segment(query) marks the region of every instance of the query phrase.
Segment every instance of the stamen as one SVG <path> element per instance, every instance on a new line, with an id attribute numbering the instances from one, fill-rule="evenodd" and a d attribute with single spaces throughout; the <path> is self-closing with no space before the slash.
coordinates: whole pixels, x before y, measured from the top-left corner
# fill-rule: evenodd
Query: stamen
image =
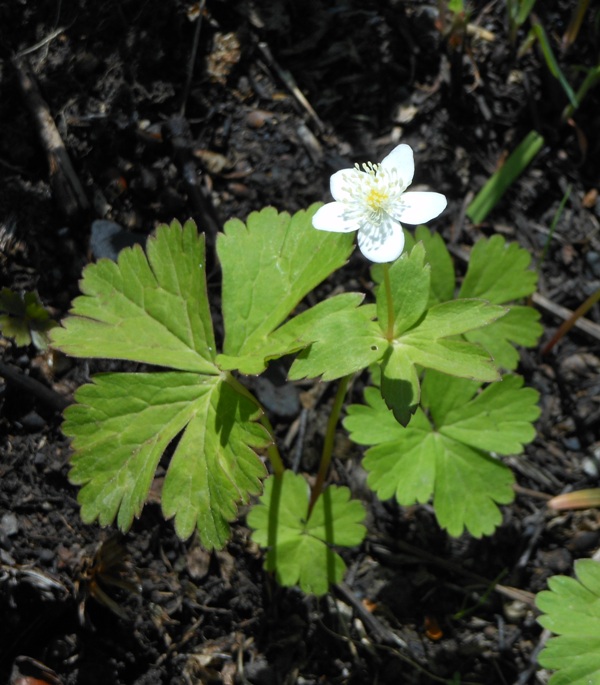
<path id="1" fill-rule="evenodd" d="M 366 203 L 374 210 L 381 210 L 384 203 L 388 200 L 389 196 L 387 192 L 377 187 L 372 187 L 369 191 L 366 198 Z"/>

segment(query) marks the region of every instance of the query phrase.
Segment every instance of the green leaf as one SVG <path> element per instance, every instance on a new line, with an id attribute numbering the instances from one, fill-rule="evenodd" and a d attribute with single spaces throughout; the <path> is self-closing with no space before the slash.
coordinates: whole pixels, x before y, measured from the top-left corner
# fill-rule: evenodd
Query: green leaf
<path id="1" fill-rule="evenodd" d="M 218 235 L 217 250 L 223 273 L 222 297 L 225 331 L 224 354 L 230 357 L 266 357 L 272 352 L 268 337 L 290 314 L 303 297 L 346 261 L 353 248 L 353 235 L 319 231 L 312 228 L 312 217 L 320 205 L 315 203 L 306 211 L 299 211 L 294 216 L 268 208 L 250 214 L 246 224 L 236 219 L 226 223 L 223 234 Z"/>
<path id="2" fill-rule="evenodd" d="M 557 671 L 550 679 L 550 685 L 597 685 L 600 681 L 600 563 L 591 559 L 581 559 L 575 562 L 576 579 L 564 576 L 555 576 L 549 579 L 548 583 L 550 590 L 541 592 L 536 597 L 536 605 L 544 613 L 538 620 L 541 625 L 559 635 L 549 640 L 537 659 L 544 668 L 553 669 Z"/>
<path id="3" fill-rule="evenodd" d="M 466 333 L 465 337 L 467 341 L 480 345 L 489 352 L 498 367 L 510 371 L 516 369 L 520 360 L 520 355 L 515 345 L 526 347 L 535 347 L 544 329 L 539 322 L 541 317 L 540 313 L 532 307 L 512 305 L 505 316 L 486 327 Z"/>
<path id="4" fill-rule="evenodd" d="M 438 370 L 448 374 L 483 381 L 491 381 L 499 379 L 499 374 L 488 353 L 481 347 L 472 343 L 449 338 L 490 323 L 506 313 L 506 309 L 480 300 L 455 300 L 432 306 L 418 323 L 392 341 L 383 363 L 381 385 L 383 396 L 399 422 L 406 424 L 420 398 L 418 371 L 416 366 Z M 428 293 L 421 293 L 421 302 L 418 308 L 411 310 L 409 306 L 399 314 L 399 329 L 414 322 L 421 307 L 427 305 Z M 419 243 L 414 249 L 417 264 L 422 264 L 423 250 Z M 378 297 L 384 288 L 380 287 Z M 407 259 L 404 264 L 411 265 Z"/>
<path id="5" fill-rule="evenodd" d="M 511 376 L 501 383 L 493 384 L 477 395 L 479 384 L 465 379 L 451 377 L 427 370 L 422 389 L 422 405 L 430 411 L 434 426 L 420 407 L 405 428 L 397 422 L 377 388 L 368 388 L 365 392 L 366 406 L 350 405 L 344 424 L 354 442 L 369 446 L 362 464 L 369 473 L 368 483 L 382 500 L 394 496 L 402 506 L 426 502 L 432 497 L 437 520 L 451 535 L 460 535 L 465 527 L 475 537 L 491 533 L 502 519 L 497 505 L 512 501 L 514 494 L 512 490 L 513 475 L 506 466 L 486 452 L 520 453 L 523 443 L 534 438 L 531 422 L 540 414 L 535 404 L 537 392 L 522 387 L 522 379 Z"/>
<path id="6" fill-rule="evenodd" d="M 426 502 L 432 497 L 437 477 L 435 453 L 430 449 L 433 436 L 431 425 L 420 409 L 413 415 L 407 428 L 402 427 L 396 420 L 375 388 L 368 388 L 365 392 L 367 406 L 351 405 L 347 411 L 348 415 L 343 423 L 353 441 L 362 444 L 375 444 L 366 453 L 362 465 L 369 473 L 367 482 L 370 488 L 375 491 L 382 501 L 395 496 L 398 502 L 403 505 Z"/>
<path id="7" fill-rule="evenodd" d="M 395 417 L 402 425 L 406 425 L 418 405 L 420 398 L 420 386 L 419 377 L 415 366 L 404 348 L 391 346 L 386 355 L 381 367 L 381 393 L 388 407 L 392 410 Z"/>
<path id="8" fill-rule="evenodd" d="M 514 476 L 508 467 L 484 453 L 439 435 L 436 444 L 436 481 L 434 497 L 434 506 L 439 525 L 448 530 L 450 535 L 459 536 L 465 527 L 473 537 L 479 538 L 485 535 L 490 535 L 503 519 L 497 505 L 511 503 L 514 497 Z"/>
<path id="9" fill-rule="evenodd" d="M 81 288 L 84 295 L 75 299 L 70 315 L 63 323 L 64 327 L 53 329 L 51 336 L 54 346 L 72 356 L 130 360 L 207 374 L 219 373 L 214 363 L 216 352 L 205 282 L 205 253 L 203 237 L 199 237 L 194 223 L 188 220 L 182 229 L 178 222 L 157 227 L 156 235 L 147 241 L 147 257 L 140 245 L 120 251 L 118 263 L 103 258 L 84 270 Z"/>
<path id="10" fill-rule="evenodd" d="M 541 415 L 537 403 L 540 394 L 532 388 L 523 388 L 523 380 L 520 376 L 510 375 L 504 376 L 501 381 L 492 384 L 476 395 L 477 385 L 449 379 L 445 374 L 427 371 L 423 385 L 423 406 L 429 409 L 440 433 L 473 448 L 505 455 L 522 453 L 524 445 L 532 441 L 536 434 L 532 423 Z"/>
<path id="11" fill-rule="evenodd" d="M 396 337 L 416 324 L 425 312 L 429 298 L 430 286 L 430 267 L 425 264 L 425 251 L 422 244 L 417 244 L 409 253 L 405 253 L 389 267 L 389 275 L 394 308 L 394 336 Z M 386 334 L 388 327 L 387 292 L 381 280 L 376 292 L 378 321 L 382 331 Z M 378 269 L 371 271 L 374 279 L 383 278 L 383 270 Z"/>
<path id="12" fill-rule="evenodd" d="M 197 528 L 205 547 L 223 547 L 229 535 L 229 522 L 235 518 L 238 505 L 260 491 L 260 479 L 267 473 L 253 449 L 266 446 L 271 441 L 264 428 L 255 422 L 261 412 L 252 398 L 231 376 L 221 372 L 215 364 L 216 352 L 205 281 L 204 242 L 191 221 L 182 226 L 175 222 L 158 228 L 156 235 L 147 242 L 147 257 L 139 246 L 121 251 L 117 264 L 104 259 L 85 269 L 82 284 L 83 297 L 76 298 L 71 315 L 54 336 L 56 343 L 67 353 L 83 356 L 119 358 L 171 367 L 172 371 L 149 373 L 116 373 L 99 375 L 76 392 L 76 404 L 66 410 L 63 431 L 73 439 L 71 481 L 82 486 L 79 495 L 84 521 L 99 520 L 104 526 L 116 519 L 121 530 L 127 530 L 143 508 L 159 463 L 168 447 L 173 448 L 162 491 L 162 506 L 165 517 L 173 517 L 178 536 L 186 538 Z"/>
<path id="13" fill-rule="evenodd" d="M 221 376 L 204 376 L 194 373 L 115 373 L 96 376 L 93 383 L 81 387 L 76 394 L 77 403 L 66 410 L 63 431 L 73 439 L 71 482 L 84 486 L 79 493 L 82 519 L 87 522 L 97 519 L 103 525 L 110 524 L 116 516 L 120 529 L 126 531 L 141 512 L 161 457 L 168 446 L 180 434 L 163 486 L 162 507 L 166 517 L 175 516 L 175 526 L 179 537 L 188 538 L 197 524 L 202 542 L 208 548 L 224 546 L 229 534 L 228 522 L 235 518 L 237 502 L 246 503 L 249 495 L 260 491 L 260 479 L 266 471 L 252 448 L 268 445 L 269 437 L 261 426 L 253 422 L 259 413 L 258 407 Z"/>
<path id="14" fill-rule="evenodd" d="M 439 234 L 431 232 L 426 226 L 420 225 L 415 229 L 415 240 L 422 242 L 425 248 L 425 258 L 431 269 L 431 280 L 428 306 L 453 299 L 456 279 L 453 261 L 443 239 Z"/>
<path id="15" fill-rule="evenodd" d="M 479 240 L 472 249 L 468 270 L 458 296 L 468 298 L 474 297 L 485 299 L 496 304 L 505 304 L 517 299 L 530 296 L 535 290 L 537 285 L 537 273 L 529 268 L 531 261 L 531 254 L 515 243 L 507 244 L 502 236 L 497 235 L 487 240 Z M 508 370 L 515 370 L 519 361 L 519 355 L 514 345 L 529 347 L 535 346 L 543 331 L 539 323 L 540 315 L 534 308 L 512 305 L 507 315 L 483 329 L 466 333 L 465 338 L 471 342 L 481 344 L 492 356 L 497 365 Z"/>
<path id="16" fill-rule="evenodd" d="M 288 321 L 269 335 L 260 351 L 241 356 L 218 355 L 217 362 L 222 369 L 236 369 L 245 374 L 260 374 L 270 359 L 297 352 L 318 341 L 317 348 L 301 355 L 302 361 L 297 362 L 289 378 L 300 378 L 307 374 L 316 377 L 328 371 L 332 378 L 339 378 L 337 369 L 351 368 L 347 373 L 364 367 L 365 360 L 379 359 L 385 349 L 377 325 L 371 321 L 374 315 L 374 307 L 358 307 L 365 296 L 358 293 L 345 293 L 322 301 Z M 351 344 L 346 355 L 339 355 L 340 333 L 342 329 L 348 333 Z M 332 340 L 333 346 L 327 347 Z"/>
<path id="17" fill-rule="evenodd" d="M 0 315 L 0 331 L 5 336 L 14 339 L 17 346 L 24 346 L 33 343 L 40 349 L 45 350 L 47 346 L 48 331 L 58 324 L 51 318 L 49 312 L 44 308 L 37 293 L 33 292 L 16 293 L 8 288 L 3 288 L 0 292 L 0 312 L 5 312 Z"/>
<path id="18" fill-rule="evenodd" d="M 365 512 L 361 502 L 350 500 L 350 491 L 344 487 L 329 486 L 318 499 L 308 519 L 308 511 L 310 494 L 308 484 L 302 476 L 287 471 L 279 478 L 272 476 L 265 481 L 265 489 L 259 503 L 248 515 L 248 525 L 255 530 L 251 536 L 255 542 L 268 549 L 264 567 L 269 571 L 275 571 L 278 582 L 285 587 L 299 584 L 304 592 L 322 595 L 328 591 L 330 584 L 341 582 L 346 568 L 341 557 L 333 550 L 333 546 L 352 546 L 360 544 L 366 533 L 363 523 Z"/>
<path id="19" fill-rule="evenodd" d="M 324 381 L 337 379 L 365 368 L 382 357 L 388 347 L 388 343 L 383 337 L 377 323 L 371 320 L 375 317 L 375 306 L 370 305 L 336 312 L 319 321 L 314 333 L 315 342 L 301 352 L 292 364 L 288 376 L 292 381 L 308 377 L 313 378 L 321 376 Z"/>
<path id="20" fill-rule="evenodd" d="M 466 275 L 459 293 L 459 298 L 480 298 L 496 304 L 502 304 L 531 295 L 535 291 L 537 283 L 537 273 L 529 268 L 531 261 L 531 254 L 516 243 L 507 244 L 502 236 L 496 235 L 489 239 L 477 241 L 472 250 Z"/>
<path id="21" fill-rule="evenodd" d="M 423 408 L 429 412 L 434 425 L 439 426 L 443 425 L 448 414 L 454 410 L 461 407 L 471 401 L 481 387 L 480 382 L 464 378 L 453 378 L 450 382 L 450 392 L 446 392 L 446 386 L 449 380 L 446 374 L 431 369 L 426 371 L 424 381 L 425 391 L 422 397 Z"/>
<path id="22" fill-rule="evenodd" d="M 506 313 L 505 308 L 478 300 L 454 300 L 431 307 L 420 324 L 401 336 L 393 344 L 404 348 L 406 353 L 413 363 L 427 368 L 431 368 L 450 374 L 482 381 L 492 381 L 498 379 L 498 372 L 488 354 L 479 346 L 466 342 L 445 339 L 491 323 Z"/>
<path id="23" fill-rule="evenodd" d="M 544 138 L 535 131 L 531 131 L 510 155 L 501 168 L 492 175 L 469 206 L 466 212 L 468 217 L 476 224 L 482 223 L 507 190 L 516 180 L 539 152 L 544 144 Z"/>
<path id="24" fill-rule="evenodd" d="M 505 315 L 507 310 L 502 307 L 480 300 L 459 299 L 446 302 L 435 305 L 428 310 L 425 318 L 419 325 L 406 333 L 400 339 L 404 344 L 413 339 L 437 339 L 457 335 L 488 325 L 497 319 Z"/>

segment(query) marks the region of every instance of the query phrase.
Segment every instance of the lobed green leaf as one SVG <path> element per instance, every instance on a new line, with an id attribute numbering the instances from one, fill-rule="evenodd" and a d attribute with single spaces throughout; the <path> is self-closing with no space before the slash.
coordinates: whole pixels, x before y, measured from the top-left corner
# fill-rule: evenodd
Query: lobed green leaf
<path id="1" fill-rule="evenodd" d="M 493 381 L 499 378 L 498 370 L 487 352 L 478 345 L 453 338 L 462 333 L 490 323 L 506 313 L 507 309 L 479 300 L 455 300 L 434 305 L 419 319 L 418 323 L 396 337 L 385 351 L 381 384 L 383 396 L 396 417 L 403 425 L 407 423 L 419 400 L 420 392 L 417 366 L 434 369 L 452 375 L 483 381 Z M 413 250 L 418 264 L 422 263 L 422 249 L 417 245 Z M 421 305 L 426 306 L 429 294 L 421 293 Z M 414 321 L 417 310 L 412 310 L 411 315 L 404 322 Z"/>
<path id="2" fill-rule="evenodd" d="M 436 480 L 434 496 L 434 507 L 439 524 L 448 531 L 450 535 L 459 536 L 466 528 L 472 536 L 478 538 L 484 535 L 491 535 L 502 519 L 501 513 L 497 505 L 510 503 L 514 498 L 514 476 L 510 469 L 501 462 L 478 450 L 474 450 L 463 444 L 439 434 L 436 446 Z"/>
<path id="3" fill-rule="evenodd" d="M 344 487 L 329 486 L 318 499 L 309 518 L 308 514 L 310 493 L 306 480 L 300 475 L 285 471 L 282 477 L 269 477 L 265 482 L 265 489 L 259 504 L 252 509 L 247 518 L 248 525 L 254 529 L 252 537 L 255 542 L 268 549 L 265 561 L 265 568 L 276 573 L 277 581 L 284 586 L 299 585 L 304 592 L 322 595 L 328 591 L 330 584 L 341 582 L 346 568 L 341 557 L 333 550 L 332 546 L 354 546 L 361 542 L 366 532 L 363 523 L 365 512 L 361 502 L 350 500 L 350 491 Z"/>
<path id="4" fill-rule="evenodd" d="M 246 224 L 236 219 L 227 222 L 217 241 L 217 252 L 222 266 L 223 282 L 222 287 L 223 313 L 225 328 L 224 354 L 230 357 L 261 356 L 265 357 L 272 353 L 268 341 L 270 335 L 290 314 L 304 296 L 345 263 L 353 248 L 353 235 L 316 231 L 312 225 L 312 217 L 320 205 L 315 203 L 306 211 L 300 211 L 292 216 L 286 213 L 278 213 L 273 207 L 249 214 Z"/>
<path id="5" fill-rule="evenodd" d="M 478 393 L 479 383 L 427 370 L 422 387 L 422 404 L 430 413 L 433 424 L 420 407 L 404 428 L 389 409 L 379 389 L 372 387 L 365 391 L 366 406 L 350 405 L 344 424 L 354 442 L 369 446 L 362 464 L 369 473 L 367 482 L 383 500 L 394 496 L 402 506 L 425 502 L 432 498 L 439 523 L 453 535 L 460 535 L 465 527 L 475 537 L 491 533 L 502 518 L 497 505 L 513 501 L 513 474 L 504 464 L 490 456 L 489 452 L 511 453 L 522 451 L 523 444 L 532 440 L 535 434 L 531 423 L 539 414 L 536 391 L 523 387 L 522 378 L 510 376 Z"/>
<path id="6" fill-rule="evenodd" d="M 488 239 L 479 240 L 472 249 L 468 269 L 459 293 L 459 298 L 469 299 L 478 298 L 497 305 L 507 305 L 515 300 L 530 296 L 536 289 L 537 273 L 530 269 L 531 255 L 515 243 L 507 244 L 502 236 L 496 235 Z M 478 328 L 470 330 L 462 334 L 467 341 L 479 345 L 488 352 L 497 366 L 506 370 L 515 370 L 520 358 L 516 346 L 532 347 L 536 344 L 543 330 L 539 323 L 540 315 L 533 307 L 510 304 L 505 315 Z M 431 266 L 429 303 L 427 307 L 454 299 L 455 276 L 452 259 L 441 237 L 432 233 L 424 225 L 416 228 L 414 240 L 408 233 L 406 237 L 407 250 L 413 249 L 415 240 L 422 242 L 425 248 L 425 262 Z M 382 280 L 381 268 L 376 273 L 376 280 Z"/>
<path id="7" fill-rule="evenodd" d="M 36 292 L 18 293 L 4 287 L 0 292 L 0 331 L 5 337 L 13 338 L 17 346 L 24 346 L 33 343 L 38 349 L 45 350 L 48 345 L 48 332 L 58 324 L 51 318 L 49 313 L 42 304 Z"/>
<path id="8" fill-rule="evenodd" d="M 550 589 L 539 593 L 536 598 L 536 604 L 543 613 L 538 620 L 540 624 L 558 635 L 547 642 L 545 647 L 538 657 L 539 662 L 543 667 L 557 670 L 550 680 L 550 685 L 584 685 L 600 683 L 600 563 L 591 559 L 581 559 L 575 562 L 576 579 L 564 576 L 555 576 L 549 579 L 548 584 Z"/>
<path id="9" fill-rule="evenodd" d="M 423 245 L 419 243 L 409 253 L 405 253 L 389 267 L 389 276 L 394 307 L 394 338 L 415 325 L 425 312 L 429 298 L 430 289 L 431 269 L 425 262 L 425 250 Z M 377 316 L 382 332 L 386 333 L 388 328 L 387 292 L 381 281 L 376 291 L 377 309 Z M 375 279 L 383 278 L 383 273 L 381 269 L 372 270 L 372 274 Z"/>
<path id="10" fill-rule="evenodd" d="M 421 225 L 415 229 L 415 240 L 423 243 L 426 255 L 426 263 L 431 266 L 430 285 L 430 290 L 428 306 L 453 299 L 456 279 L 453 261 L 444 241 L 440 235 L 432 232 L 425 226 Z"/>
<path id="11" fill-rule="evenodd" d="M 126 531 L 140 514 L 149 492 L 160 459 L 168 446 L 180 435 L 163 485 L 162 506 L 166 517 L 175 516 L 175 526 L 179 536 L 186 539 L 198 525 L 202 543 L 208 548 L 224 546 L 229 534 L 228 522 L 235 517 L 237 503 L 246 502 L 249 495 L 260 491 L 260 481 L 266 470 L 252 449 L 268 444 L 269 437 L 261 426 L 253 423 L 259 412 L 257 406 L 220 376 L 204 376 L 193 373 L 161 373 L 118 373 L 97 375 L 92 384 L 82 386 L 76 393 L 77 403 L 66 410 L 63 431 L 73 439 L 71 482 L 83 486 L 79 494 L 82 519 L 87 522 L 97 519 L 103 525 L 109 525 L 116 517 L 121 530 Z"/>
<path id="12" fill-rule="evenodd" d="M 458 299 L 435 305 L 428 310 L 426 316 L 420 324 L 399 338 L 405 344 L 409 344 L 414 341 L 435 340 L 451 336 L 456 336 L 487 325 L 506 314 L 506 308 L 476 299 Z"/>
<path id="13" fill-rule="evenodd" d="M 322 318 L 318 323 L 314 331 L 315 342 L 303 350 L 294 361 L 288 375 L 291 380 L 295 380 L 308 377 L 314 378 L 320 376 L 326 381 L 337 379 L 365 368 L 382 357 L 389 344 L 383 337 L 377 323 L 372 320 L 375 315 L 375 306 L 369 305 L 351 309 L 346 309 Z"/>
<path id="14" fill-rule="evenodd" d="M 161 225 L 147 243 L 147 256 L 139 245 L 121 251 L 117 263 L 104 259 L 85 268 L 81 284 L 82 296 L 75 299 L 70 314 L 63 323 L 63 327 L 52 329 L 51 338 L 55 347 L 72 356 L 131 360 L 205 374 L 218 374 L 215 364 L 216 351 L 205 281 L 205 252 L 203 236 L 198 236 L 195 224 L 189 220 L 183 227 L 176 221 L 169 226 Z"/>
<path id="15" fill-rule="evenodd" d="M 521 359 L 516 345 L 527 347 L 535 347 L 543 331 L 543 327 L 539 322 L 541 317 L 540 313 L 534 308 L 527 306 L 512 305 L 505 316 L 484 328 L 468 332 L 464 336 L 467 341 L 477 344 L 489 352 L 498 367 L 510 371 L 516 369 Z"/>
<path id="16" fill-rule="evenodd" d="M 537 403 L 540 394 L 532 388 L 523 388 L 523 380 L 520 376 L 510 375 L 504 376 L 500 382 L 489 385 L 482 392 L 475 394 L 478 386 L 470 386 L 474 393 L 468 398 L 465 392 L 466 386 L 448 379 L 446 375 L 428 371 L 423 384 L 423 406 L 429 408 L 440 433 L 474 448 L 505 455 L 522 453 L 524 445 L 532 441 L 535 436 L 534 421 L 541 415 Z M 451 405 L 449 398 L 455 399 Z"/>
<path id="17" fill-rule="evenodd" d="M 537 273 L 529 268 L 531 261 L 531 254 L 516 243 L 507 244 L 503 237 L 499 235 L 494 235 L 490 239 L 478 241 L 472 249 L 467 272 L 459 293 L 460 298 L 480 298 L 496 304 L 502 304 L 531 295 L 535 291 L 537 283 Z"/>
<path id="18" fill-rule="evenodd" d="M 381 393 L 387 405 L 393 412 L 396 419 L 403 425 L 407 424 L 419 403 L 421 391 L 419 377 L 415 365 L 406 348 L 400 346 L 392 345 L 388 350 L 381 366 Z"/>
<path id="19" fill-rule="evenodd" d="M 482 240 L 476 243 L 472 251 L 468 269 L 459 294 L 460 297 L 476 297 L 485 299 L 496 304 L 505 304 L 518 299 L 529 296 L 535 291 L 537 284 L 537 273 L 529 268 L 531 261 L 531 254 L 515 243 L 507 244 L 502 236 L 497 235 L 487 240 Z M 543 331 L 539 323 L 540 313 L 531 307 L 512 305 L 505 316 L 486 327 L 465 333 L 465 337 L 468 341 L 481 344 L 491 355 L 498 366 L 507 370 L 515 370 L 519 361 L 519 355 L 514 345 L 531 347 L 536 344 Z"/>
<path id="20" fill-rule="evenodd" d="M 301 351 L 315 341 L 320 340 L 320 351 L 327 340 L 328 333 L 333 328 L 335 350 L 340 337 L 334 333 L 337 325 L 346 326 L 348 320 L 361 327 L 364 323 L 373 332 L 376 327 L 371 322 L 373 315 L 373 308 L 358 308 L 364 297 L 361 293 L 345 293 L 322 301 L 292 318 L 269 335 L 258 350 L 242 356 L 219 355 L 216 360 L 221 369 L 236 369 L 246 374 L 258 374 L 265 370 L 268 360 Z M 373 334 L 359 329 L 350 332 L 354 336 L 359 358 L 365 353 L 369 359 L 374 356 L 370 348 L 371 344 L 380 345 L 380 340 L 373 342 Z M 324 373 L 320 366 L 311 370 L 304 364 L 308 374 L 314 373 L 314 378 Z M 313 356 L 314 364 L 322 363 Z M 302 377 L 302 370 L 297 377 Z M 361 337 L 366 339 L 361 342 Z"/>
<path id="21" fill-rule="evenodd" d="M 420 340 L 415 338 L 410 341 L 411 345 L 406 347 L 406 351 L 412 362 L 426 368 L 434 369 L 450 375 L 490 382 L 499 379 L 499 374 L 488 353 L 481 347 L 458 340 Z"/>

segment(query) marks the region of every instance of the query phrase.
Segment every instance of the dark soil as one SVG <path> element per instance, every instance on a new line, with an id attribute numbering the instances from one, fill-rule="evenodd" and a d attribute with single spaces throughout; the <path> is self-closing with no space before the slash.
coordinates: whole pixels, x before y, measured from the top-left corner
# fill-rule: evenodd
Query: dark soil
<path id="1" fill-rule="evenodd" d="M 445 32 L 433 3 L 386 0 L 207 2 L 111 0 L 45 3 L 14 0 L 0 5 L 0 287 L 36 291 L 57 320 L 66 314 L 84 266 L 108 248 L 90 230 L 95 219 L 111 220 L 124 228 L 116 243 L 145 238 L 160 222 L 193 217 L 213 245 L 216 226 L 269 204 L 290 212 L 327 198 L 329 174 L 356 161 L 379 160 L 401 140 L 415 149 L 416 181 L 448 196 L 449 208 L 434 225 L 457 250 L 497 231 L 529 248 L 539 262 L 563 195 L 572 189 L 542 264 L 539 292 L 551 303 L 543 311 L 547 342 L 562 320 L 552 310 L 553 305 L 575 309 L 600 286 L 600 180 L 599 93 L 593 89 L 570 120 L 560 121 L 568 99 L 536 48 L 517 56 L 528 23 L 511 46 L 504 2 L 474 3 L 470 29 Z M 546 356 L 536 349 L 524 352 L 520 371 L 542 395 L 538 437 L 523 456 L 509 459 L 521 488 L 493 537 L 451 539 L 439 529 L 428 506 L 405 509 L 371 500 L 361 485 L 358 451 L 341 435 L 334 477 L 368 499 L 371 509 L 368 539 L 348 557 L 347 584 L 319 600 L 279 587 L 262 571 L 262 559 L 241 519 L 226 550 L 208 555 L 195 539 L 182 543 L 161 516 L 156 495 L 126 537 L 79 521 L 77 489 L 68 482 L 69 443 L 61 433 L 61 410 L 75 389 L 106 364 L 64 359 L 0 338 L 4 381 L 0 380 L 0 683 L 20 684 L 291 683 L 547 683 L 547 674 L 536 672 L 535 656 L 541 633 L 531 599 L 554 573 L 571 573 L 575 559 L 593 555 L 600 545 L 600 513 L 595 510 L 557 515 L 546 510 L 544 495 L 597 485 L 600 465 L 599 341 L 593 330 L 574 329 Z M 534 127 L 546 138 L 542 152 L 481 226 L 473 226 L 463 214 L 469 201 L 511 149 Z M 564 71 L 574 87 L 582 81 L 581 69 L 598 63 L 598 8 L 591 8 L 575 43 L 564 53 L 559 49 L 574 3 L 559 0 L 536 7 Z M 62 193 L 60 160 L 49 165 L 35 119 L 20 87 L 14 57 L 28 70 L 50 110 L 87 200 L 78 202 Z M 323 394 L 315 409 L 306 410 L 305 467 L 320 443 L 330 390 L 319 385 L 301 390 Z M 369 266 L 357 251 L 332 287 L 369 282 Z M 279 437 L 286 438 L 299 412 L 287 417 L 272 416 Z M 513 593 L 491 589 L 497 579 Z M 597 306 L 586 317 L 599 323 Z M 305 105 L 291 89 L 305 94 Z"/>

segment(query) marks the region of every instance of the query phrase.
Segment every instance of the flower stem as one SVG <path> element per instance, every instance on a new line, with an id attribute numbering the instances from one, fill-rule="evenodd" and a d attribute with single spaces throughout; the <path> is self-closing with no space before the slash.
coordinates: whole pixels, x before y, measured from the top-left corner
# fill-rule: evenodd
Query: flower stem
<path id="1" fill-rule="evenodd" d="M 342 378 L 339 383 L 331 412 L 329 418 L 325 436 L 319 469 L 316 480 L 311 490 L 311 494 L 308 513 L 309 518 L 312 510 L 322 491 L 323 485 L 327 476 L 331 462 L 335 436 L 335 432 L 345 397 L 347 388 L 352 375 L 350 374 Z"/>
<path id="2" fill-rule="evenodd" d="M 386 292 L 387 310 L 387 316 L 388 316 L 386 337 L 388 341 L 392 341 L 394 337 L 394 327 L 395 317 L 392 294 L 390 277 L 389 274 L 389 264 L 384 262 L 383 266 L 384 280 L 384 284 Z"/>
<path id="3" fill-rule="evenodd" d="M 267 448 L 267 454 L 273 468 L 274 475 L 277 477 L 281 477 L 285 469 L 284 465 L 275 440 L 274 430 L 267 416 L 263 410 L 260 420 L 261 424 L 266 428 L 271 438 L 272 442 Z"/>
<path id="4" fill-rule="evenodd" d="M 227 373 L 227 380 L 239 393 L 247 398 L 260 409 L 261 415 L 259 419 L 260 423 L 265 427 L 272 441 L 267 448 L 267 454 L 273 468 L 273 471 L 276 477 L 281 477 L 285 469 L 282 459 L 275 441 L 275 435 L 274 430 L 269 420 L 263 407 L 247 388 L 234 377 L 231 373 Z"/>

